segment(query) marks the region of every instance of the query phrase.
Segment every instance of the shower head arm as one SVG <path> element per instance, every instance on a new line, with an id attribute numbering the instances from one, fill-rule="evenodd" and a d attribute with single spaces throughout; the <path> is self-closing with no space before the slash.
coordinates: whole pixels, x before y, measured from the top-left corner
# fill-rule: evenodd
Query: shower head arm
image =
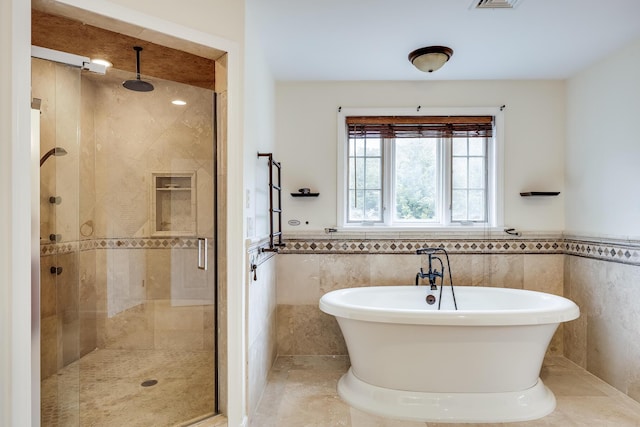
<path id="1" fill-rule="evenodd" d="M 138 46 L 134 46 L 133 48 L 136 52 L 136 76 L 137 80 L 141 80 L 140 65 L 140 53 L 143 49 L 142 47 Z"/>
<path id="2" fill-rule="evenodd" d="M 123 86 L 127 89 L 138 92 L 149 92 L 155 90 L 152 84 L 141 79 L 140 66 L 140 52 L 144 49 L 139 46 L 134 46 L 133 48 L 136 52 L 136 79 L 129 80 L 123 81 Z"/>

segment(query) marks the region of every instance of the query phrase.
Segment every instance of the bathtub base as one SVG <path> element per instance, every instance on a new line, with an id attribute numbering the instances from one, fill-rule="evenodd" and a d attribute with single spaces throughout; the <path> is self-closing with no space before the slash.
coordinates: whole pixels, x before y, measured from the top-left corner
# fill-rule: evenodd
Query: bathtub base
<path id="1" fill-rule="evenodd" d="M 375 415 L 395 419 L 428 422 L 471 422 L 475 423 L 492 422 L 514 422 L 538 419 L 550 414 L 555 408 L 556 402 L 554 395 L 540 380 L 532 387 L 522 391 L 498 393 L 441 393 L 415 392 L 387 389 L 369 384 L 357 378 L 350 369 L 338 382 L 338 393 L 342 399 L 352 407 Z"/>

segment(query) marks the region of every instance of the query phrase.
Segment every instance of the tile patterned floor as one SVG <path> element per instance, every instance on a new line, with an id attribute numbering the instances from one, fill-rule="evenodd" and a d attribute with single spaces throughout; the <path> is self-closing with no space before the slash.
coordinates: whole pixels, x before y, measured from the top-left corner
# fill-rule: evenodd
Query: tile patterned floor
<path id="1" fill-rule="evenodd" d="M 42 381 L 42 427 L 75 426 L 154 427 L 184 425 L 185 420 L 195 421 L 213 413 L 214 390 L 213 371 L 213 353 L 209 351 L 141 350 L 122 350 L 100 349 L 61 369 L 58 373 Z M 151 387 L 142 387 L 141 383 L 148 379 L 155 379 L 159 382 Z"/>
<path id="2" fill-rule="evenodd" d="M 625 427 L 640 426 L 640 404 L 564 358 L 554 357 L 546 359 L 540 377 L 556 396 L 557 406 L 553 413 L 541 419 L 527 422 L 486 424 L 455 424 L 396 421 L 373 416 L 352 408 L 341 401 L 336 392 L 337 381 L 349 366 L 347 357 L 313 356 L 302 356 L 284 357 L 280 356 L 271 371 L 268 384 L 251 423 L 250 427 L 327 427 L 334 426 L 357 427 L 465 427 L 478 426 L 513 427 L 593 427 Z"/>

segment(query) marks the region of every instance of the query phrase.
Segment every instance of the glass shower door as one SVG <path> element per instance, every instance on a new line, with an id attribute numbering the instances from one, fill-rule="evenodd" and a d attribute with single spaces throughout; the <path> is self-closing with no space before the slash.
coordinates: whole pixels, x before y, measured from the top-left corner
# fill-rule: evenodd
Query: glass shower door
<path id="1" fill-rule="evenodd" d="M 112 68 L 106 75 L 95 75 L 69 66 L 40 59 L 32 59 L 33 97 L 42 99 L 40 151 L 44 157 L 40 168 L 41 264 L 40 296 L 41 316 L 41 417 L 43 426 L 163 426 L 184 425 L 216 413 L 216 240 L 215 223 L 216 157 L 214 93 L 209 90 L 152 78 L 155 91 L 143 93 L 126 90 L 121 83 L 136 76 Z M 170 103 L 176 98 L 186 101 L 185 106 Z"/>
<path id="2" fill-rule="evenodd" d="M 32 61 L 32 95 L 40 101 L 39 123 L 40 127 L 40 201 L 39 206 L 40 228 L 40 359 L 41 397 L 41 422 L 43 426 L 56 425 L 72 426 L 79 425 L 79 359 L 84 352 L 88 351 L 81 339 L 81 321 L 80 252 L 81 243 L 77 227 L 79 207 L 79 182 L 78 178 L 80 151 L 79 134 L 80 112 L 80 69 L 71 66 L 35 58 Z"/>
<path id="3" fill-rule="evenodd" d="M 93 155 L 93 167 L 81 168 L 81 181 L 93 182 L 93 192 L 88 199 L 87 217 L 82 216 L 80 229 L 90 233 L 95 246 L 96 286 L 95 314 L 96 322 L 96 350 L 81 359 L 80 397 L 81 425 L 171 426 L 213 415 L 215 411 L 215 235 L 214 231 L 215 163 L 213 91 L 142 76 L 156 88 L 150 92 L 135 92 L 123 87 L 122 82 L 136 76 L 111 68 L 105 76 L 83 74 L 83 143 Z M 184 100 L 186 105 L 173 105 L 175 99 Z"/>

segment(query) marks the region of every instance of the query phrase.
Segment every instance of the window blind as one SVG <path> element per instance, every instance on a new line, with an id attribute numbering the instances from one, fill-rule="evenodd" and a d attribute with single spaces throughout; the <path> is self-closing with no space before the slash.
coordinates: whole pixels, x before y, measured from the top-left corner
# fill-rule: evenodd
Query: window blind
<path id="1" fill-rule="evenodd" d="M 348 138 L 434 138 L 457 137 L 491 137 L 493 133 L 493 116 L 351 116 L 346 118 Z"/>

